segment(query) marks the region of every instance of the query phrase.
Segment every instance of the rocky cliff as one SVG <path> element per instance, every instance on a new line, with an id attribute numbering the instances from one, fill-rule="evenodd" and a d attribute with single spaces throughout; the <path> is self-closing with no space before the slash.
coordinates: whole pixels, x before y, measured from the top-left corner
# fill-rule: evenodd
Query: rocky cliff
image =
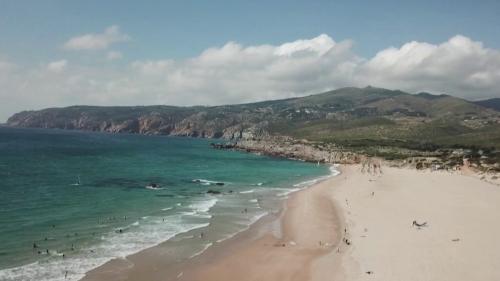
<path id="1" fill-rule="evenodd" d="M 216 115 L 213 114 L 214 108 L 197 107 L 181 108 L 164 106 L 146 107 L 105 107 L 75 106 L 74 107 L 45 109 L 40 111 L 26 111 L 18 113 L 9 118 L 7 124 L 14 127 L 39 128 L 52 128 L 74 130 L 98 131 L 114 133 L 129 133 L 182 136 L 208 138 L 219 138 L 232 139 L 245 137 L 249 138 L 258 137 L 266 135 L 267 122 L 257 116 L 248 117 L 245 113 L 226 114 L 222 112 Z"/>
<path id="2" fill-rule="evenodd" d="M 451 96 L 422 93 L 414 95 L 399 91 L 368 87 L 366 88 L 344 88 L 320 94 L 297 98 L 245 104 L 207 107 L 143 106 L 119 107 L 75 106 L 63 108 L 52 108 L 35 111 L 26 111 L 15 114 L 8 120 L 7 125 L 17 127 L 51 128 L 98 131 L 117 133 L 157 134 L 247 141 L 244 145 L 250 148 L 258 145 L 255 141 L 273 137 L 282 136 L 351 148 L 375 146 L 380 147 L 398 147 L 408 149 L 427 150 L 439 147 L 472 146 L 500 148 L 500 112 L 484 106 Z"/>
<path id="3" fill-rule="evenodd" d="M 362 156 L 356 153 L 331 144 L 316 143 L 312 143 L 306 140 L 296 140 L 292 138 L 278 136 L 280 137 L 267 137 L 260 139 L 241 139 L 234 143 L 233 148 L 253 153 L 257 153 L 271 156 L 284 157 L 290 159 L 298 160 L 317 163 L 339 163 L 348 164 L 359 163 Z"/>

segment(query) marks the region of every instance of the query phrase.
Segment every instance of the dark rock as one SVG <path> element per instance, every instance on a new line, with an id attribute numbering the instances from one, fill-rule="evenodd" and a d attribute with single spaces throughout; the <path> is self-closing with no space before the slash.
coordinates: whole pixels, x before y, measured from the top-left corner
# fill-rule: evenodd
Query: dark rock
<path id="1" fill-rule="evenodd" d="M 221 194 L 221 192 L 216 190 L 209 190 L 208 189 L 207 194 Z"/>

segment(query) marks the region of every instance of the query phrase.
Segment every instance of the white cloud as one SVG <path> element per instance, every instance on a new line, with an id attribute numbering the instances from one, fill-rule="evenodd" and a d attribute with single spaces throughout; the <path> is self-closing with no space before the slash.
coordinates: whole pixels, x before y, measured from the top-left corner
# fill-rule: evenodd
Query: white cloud
<path id="1" fill-rule="evenodd" d="M 86 67 L 72 64 L 71 68 L 65 67 L 67 62 L 53 62 L 54 66 L 32 69 L 16 65 L 15 71 L 0 75 L 0 100 L 9 102 L 0 104 L 0 119 L 22 109 L 79 104 L 118 105 L 158 104 L 185 105 L 203 104 L 210 105 L 247 102 L 260 100 L 283 98 L 314 93 L 346 86 L 363 86 L 370 85 L 413 92 L 424 91 L 449 94 L 470 99 L 500 97 L 500 51 L 487 48 L 481 43 L 459 35 L 439 44 L 420 42 L 410 42 L 401 46 L 384 49 L 371 58 L 364 58 L 354 53 L 351 40 L 336 42 L 326 34 L 315 38 L 294 41 L 275 46 L 271 45 L 244 46 L 235 42 L 229 42 L 222 46 L 207 49 L 197 56 L 182 60 L 137 60 L 122 68 L 109 65 Z M 50 70 L 61 69 L 55 76 Z"/>
<path id="2" fill-rule="evenodd" d="M 59 61 L 54 61 L 47 64 L 47 70 L 52 72 L 59 73 L 63 71 L 66 67 L 68 63 L 67 64 L 67 60 L 57 60 Z"/>
<path id="3" fill-rule="evenodd" d="M 481 42 L 474 41 L 458 34 L 445 42 L 438 45 L 420 42 L 409 42 L 398 48 L 391 48 L 381 51 L 365 64 L 361 65 L 358 79 L 386 87 L 399 88 L 409 91 L 417 91 L 426 90 L 434 92 L 440 92 L 471 99 L 500 96 L 500 51 L 492 49 L 485 48 Z"/>
<path id="4" fill-rule="evenodd" d="M 14 70 L 16 67 L 16 65 L 10 62 L 6 61 L 1 61 L 0 59 L 0 73 L 2 72 L 6 72 Z"/>
<path id="5" fill-rule="evenodd" d="M 121 52 L 115 51 L 110 51 L 109 53 L 108 51 L 106 58 L 109 60 L 118 60 L 123 58 L 123 54 Z"/>
<path id="6" fill-rule="evenodd" d="M 91 33 L 71 38 L 63 46 L 63 48 L 69 50 L 98 50 L 107 49 L 111 45 L 115 43 L 129 41 L 131 37 L 120 31 L 119 26 L 114 25 L 105 29 L 104 33 Z"/>
<path id="7" fill-rule="evenodd" d="M 284 55 L 291 55 L 303 51 L 315 53 L 319 55 L 322 55 L 331 49 L 331 48 L 335 43 L 332 38 L 325 34 L 321 34 L 321 35 L 315 38 L 308 40 L 298 40 L 290 43 L 286 43 L 276 48 L 274 53 L 281 56 Z"/>

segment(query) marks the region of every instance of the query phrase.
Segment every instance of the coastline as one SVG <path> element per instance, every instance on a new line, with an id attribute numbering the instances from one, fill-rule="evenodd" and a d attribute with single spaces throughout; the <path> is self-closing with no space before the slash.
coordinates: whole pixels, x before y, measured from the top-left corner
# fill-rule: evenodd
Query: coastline
<path id="1" fill-rule="evenodd" d="M 275 212 L 290 191 L 299 189 L 291 185 L 329 174 L 328 165 L 317 166 L 311 164 L 243 153 L 230 153 L 207 149 L 207 142 L 203 140 L 172 138 L 166 140 L 160 137 L 83 134 L 63 131 L 24 131 L 17 134 L 8 129 L 7 133 L 19 139 L 39 139 L 38 147 L 52 146 L 52 142 L 46 140 L 68 135 L 76 137 L 68 145 L 74 148 L 71 153 L 88 155 L 88 149 L 95 149 L 94 144 L 97 138 L 103 147 L 114 147 L 76 161 L 71 157 L 56 157 L 62 165 L 45 165 L 26 169 L 33 173 L 38 174 L 46 170 L 43 178 L 35 176 L 23 178 L 14 176 L 17 161 L 24 163 L 15 150 L 5 153 L 2 164 L 8 164 L 6 172 L 12 175 L 2 185 L 14 199 L 18 198 L 27 199 L 26 195 L 14 196 L 24 189 L 54 195 L 46 200 L 32 200 L 31 208 L 18 210 L 19 205 L 13 204 L 6 216 L 6 230 L 13 229 L 19 232 L 2 232 L 2 243 L 0 280 L 79 280 L 87 272 L 115 258 L 119 260 L 170 239 L 176 259 L 189 257 L 204 250 L 213 241 L 221 241 L 246 228 L 266 212 Z M 26 166 L 39 166 L 48 157 L 43 149 L 36 149 L 38 153 L 32 154 L 27 150 L 26 156 L 33 156 Z M 18 221 L 18 217 L 36 225 L 27 232 Z M 160 184 L 163 190 L 152 190 L 144 187 L 151 182 Z M 82 186 L 74 185 L 77 175 L 82 175 Z M 130 154 L 137 155 L 135 165 L 130 165 Z M 50 189 L 37 188 L 43 181 Z M 69 153 L 66 144 L 61 147 L 62 153 Z M 100 159 L 113 159 L 114 166 Z M 15 189 L 9 187 L 16 183 L 24 183 Z M 201 231 L 205 233 L 204 239 L 199 239 Z M 22 141 L 14 146 L 22 149 Z M 190 159 L 180 163 L 174 159 Z M 37 209 L 43 209 L 46 214 L 38 213 Z M 190 146 L 190 150 L 180 150 L 186 146 Z M 200 157 L 209 160 L 200 162 Z M 63 201 L 67 207 L 58 204 Z M 150 153 L 152 157 L 142 157 Z M 55 156 L 62 155 L 54 151 Z"/>
<path id="2" fill-rule="evenodd" d="M 500 243 L 495 242 L 500 233 L 496 216 L 500 211 L 500 191 L 497 186 L 460 172 L 434 172 L 383 166 L 382 172 L 374 173 L 361 172 L 361 165 L 344 165 L 340 168 L 343 174 L 319 182 L 305 189 L 292 193 L 284 203 L 281 211 L 263 217 L 244 231 L 220 243 L 215 243 L 201 254 L 186 261 L 171 260 L 165 259 L 168 245 L 164 244 L 157 246 L 89 272 L 83 280 L 328 280 L 372 280 L 499 280 L 500 273 L 494 270 L 500 258 Z M 411 224 L 414 220 L 426 226 L 418 227 Z"/>
<path id="3" fill-rule="evenodd" d="M 214 241 L 200 253 L 188 259 L 179 259 L 175 257 L 175 253 L 169 251 L 169 245 L 172 241 L 168 240 L 158 245 L 128 256 L 124 259 L 114 259 L 88 272 L 82 280 L 137 280 L 141 279 L 154 280 L 197 280 L 202 277 L 207 280 L 207 269 L 212 272 L 214 280 L 220 280 L 218 273 L 211 270 L 214 268 L 222 268 L 214 265 L 214 262 L 224 263 L 235 260 L 227 260 L 226 253 L 238 251 L 244 254 L 246 261 L 249 250 L 254 257 L 264 251 L 276 256 L 275 260 L 282 260 L 284 251 L 291 258 L 300 252 L 300 259 L 294 259 L 299 269 L 303 263 L 311 263 L 313 259 L 330 251 L 339 243 L 341 234 L 339 225 L 343 220 L 336 218 L 337 213 L 330 196 L 325 202 L 323 197 L 325 190 L 335 181 L 339 178 L 337 170 L 333 170 L 332 174 L 312 180 L 312 184 L 304 188 L 291 192 L 286 200 L 282 201 L 278 212 L 269 213 L 256 221 L 247 228 L 222 241 Z M 330 223 L 335 230 L 333 233 L 330 229 L 324 230 L 319 226 L 325 224 L 309 220 L 309 226 L 302 226 L 302 211 L 310 204 L 302 204 L 308 200 L 312 200 L 316 203 L 320 202 L 321 207 L 308 214 L 307 219 L 314 217 L 321 217 L 320 213 L 326 208 L 332 210 L 327 217 L 322 217 L 321 221 Z M 197 229 L 178 235 L 182 237 L 195 237 L 199 235 Z M 234 278 L 241 278 L 239 270 L 234 270 Z M 284 263 L 281 271 L 289 272 L 287 263 Z M 265 263 L 268 272 L 275 267 Z M 309 235 L 317 231 L 319 235 L 314 238 Z M 311 231 L 304 233 L 304 227 Z M 224 272 L 223 276 L 228 276 L 229 272 Z M 198 272 L 192 268 L 199 268 Z M 293 249 L 293 254 L 288 250 Z M 176 240 L 175 236 L 172 240 Z"/>

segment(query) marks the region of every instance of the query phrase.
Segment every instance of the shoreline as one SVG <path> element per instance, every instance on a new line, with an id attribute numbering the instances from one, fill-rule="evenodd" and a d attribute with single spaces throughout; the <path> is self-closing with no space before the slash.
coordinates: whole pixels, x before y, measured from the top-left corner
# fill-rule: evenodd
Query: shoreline
<path id="1" fill-rule="evenodd" d="M 146 280 L 178 280 L 182 275 L 185 280 L 198 280 L 194 277 L 193 267 L 198 267 L 222 258 L 226 252 L 231 252 L 237 249 L 244 250 L 243 244 L 254 243 L 272 245 L 279 250 L 284 245 L 282 241 L 286 241 L 285 246 L 297 245 L 297 242 L 292 240 L 294 236 L 289 234 L 293 232 L 297 235 L 298 230 L 287 226 L 287 214 L 301 204 L 296 203 L 293 209 L 289 207 L 290 202 L 303 202 L 302 193 L 310 193 L 312 189 L 316 190 L 320 186 L 327 187 L 323 183 L 339 178 L 340 171 L 338 167 L 328 175 L 311 180 L 313 183 L 290 193 L 286 199 L 281 202 L 277 212 L 266 214 L 244 229 L 221 241 L 212 241 L 210 246 L 195 254 L 186 260 L 177 260 L 167 254 L 171 239 L 152 247 L 138 252 L 128 256 L 124 259 L 114 259 L 98 267 L 87 272 L 81 280 L 138 280 L 147 276 Z M 324 253 L 325 247 L 330 248 L 336 243 L 327 243 L 328 237 L 323 239 L 320 252 Z M 312 243 L 306 243 L 313 251 L 317 251 L 319 240 Z M 192 230 L 177 236 L 192 236 L 196 235 L 197 230 Z M 338 225 L 342 221 L 335 218 L 334 223 Z M 190 277 L 183 272 L 191 271 Z M 329 200 L 332 207 L 334 202 Z M 274 245 L 281 245 L 278 249 Z M 306 239 L 299 237 L 302 241 Z M 340 230 L 337 236 L 341 235 Z M 157 270 L 160 266 L 162 270 Z M 299 224 L 295 221 L 294 225 Z"/>
<path id="2" fill-rule="evenodd" d="M 243 280 L 364 280 L 368 279 L 379 280 L 500 280 L 500 272 L 494 271 L 500 258 L 500 243 L 496 242 L 496 237 L 500 236 L 500 228 L 497 224 L 497 215 L 500 211 L 500 189 L 496 186 L 464 173 L 418 171 L 414 169 L 384 166 L 378 173 L 362 172 L 360 165 L 342 165 L 340 175 L 326 179 L 290 195 L 279 212 L 266 215 L 247 229 L 220 243 L 215 243 L 201 254 L 186 261 L 164 259 L 168 246 L 163 244 L 133 255 L 112 265 L 104 266 L 89 272 L 83 280 L 202 280 L 206 281 Z M 412 225 L 412 220 L 425 226 L 419 227 Z"/>

